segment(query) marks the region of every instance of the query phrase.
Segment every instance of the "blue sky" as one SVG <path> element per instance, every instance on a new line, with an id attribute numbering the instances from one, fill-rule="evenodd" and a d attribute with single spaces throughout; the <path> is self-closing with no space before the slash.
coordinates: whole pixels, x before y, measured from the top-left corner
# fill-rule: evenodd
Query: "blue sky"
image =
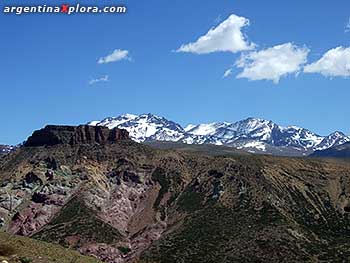
<path id="1" fill-rule="evenodd" d="M 251 71 L 252 64 L 247 63 L 242 69 L 234 65 L 242 56 L 258 58 L 264 57 L 262 51 L 274 51 L 273 47 L 290 42 L 295 50 L 307 51 L 307 61 L 304 65 L 310 64 L 322 58 L 327 51 L 343 46 L 343 52 L 336 62 L 346 67 L 350 65 L 345 55 L 350 44 L 350 32 L 345 32 L 350 15 L 350 2 L 345 0 L 337 1 L 321 1 L 317 0 L 299 1 L 256 0 L 216 1 L 163 1 L 159 0 L 137 1 L 99 1 L 81 0 L 80 4 L 116 5 L 125 4 L 128 9 L 126 14 L 106 14 L 92 15 L 88 14 L 60 15 L 35 14 L 17 15 L 0 13 L 0 56 L 1 118 L 0 143 L 13 144 L 21 142 L 34 130 L 48 124 L 78 124 L 126 113 L 155 113 L 182 124 L 218 121 L 235 121 L 252 116 L 271 120 L 282 125 L 298 125 L 324 135 L 336 130 L 350 134 L 350 80 L 333 69 L 325 69 L 322 63 L 312 67 L 313 73 L 304 73 L 302 65 L 292 73 L 281 76 L 277 82 L 270 79 L 254 80 L 236 77 L 246 68 Z M 195 43 L 197 39 L 227 20 L 231 14 L 250 20 L 250 24 L 241 28 L 245 43 L 257 45 L 254 49 L 241 52 L 222 51 L 199 54 L 192 52 L 175 52 L 183 45 Z M 99 59 L 109 55 L 115 50 L 128 51 L 127 57 L 131 58 L 108 63 L 98 63 Z M 61 4 L 61 1 L 45 1 L 7 0 L 1 2 L 1 9 L 5 5 L 34 3 L 39 4 Z M 223 73 L 229 69 L 233 70 L 230 76 L 223 78 Z M 267 68 L 263 66 L 264 75 Z M 100 79 L 107 81 L 91 81 Z"/>

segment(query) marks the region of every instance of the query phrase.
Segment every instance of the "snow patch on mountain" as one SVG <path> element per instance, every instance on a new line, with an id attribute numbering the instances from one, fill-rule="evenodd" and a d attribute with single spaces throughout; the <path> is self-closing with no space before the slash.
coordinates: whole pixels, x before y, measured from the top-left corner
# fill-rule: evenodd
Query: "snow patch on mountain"
<path id="1" fill-rule="evenodd" d="M 248 148 L 254 148 L 258 150 L 265 151 L 266 151 L 266 147 L 265 143 L 258 141 L 254 141 L 246 143 L 244 145 L 236 147 L 239 149 Z"/>
<path id="2" fill-rule="evenodd" d="M 190 124 L 188 125 L 184 128 L 184 131 L 188 132 L 189 131 L 198 125 Z"/>
<path id="3" fill-rule="evenodd" d="M 221 123 L 216 122 L 207 124 L 192 125 L 192 128 L 190 129 L 184 130 L 187 132 L 194 135 L 206 136 L 211 135 L 215 135 L 216 131 L 221 128 L 224 127 L 225 127 L 230 123 Z"/>
<path id="4" fill-rule="evenodd" d="M 89 122 L 88 125 L 101 126 L 105 126 L 111 129 L 117 127 L 122 129 L 126 129 L 129 133 L 130 137 L 134 140 L 138 142 L 150 141 L 154 140 L 165 141 L 176 141 L 183 137 L 184 130 L 180 125 L 171 121 L 166 120 L 165 118 L 150 114 L 135 115 L 131 114 L 127 114 L 116 117 L 110 117 L 103 120 L 99 122 L 95 121 Z"/>
<path id="5" fill-rule="evenodd" d="M 350 137 L 345 136 L 345 134 L 341 132 L 337 131 L 323 138 L 321 142 L 315 148 L 315 150 L 323 150 L 336 146 L 344 144 L 348 142 L 350 142 Z"/>

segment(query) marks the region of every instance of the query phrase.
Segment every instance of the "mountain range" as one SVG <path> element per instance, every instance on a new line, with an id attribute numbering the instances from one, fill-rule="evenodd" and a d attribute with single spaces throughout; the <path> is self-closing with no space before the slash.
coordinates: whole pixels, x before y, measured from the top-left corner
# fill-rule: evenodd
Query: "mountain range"
<path id="1" fill-rule="evenodd" d="M 146 142 L 161 141 L 180 142 L 188 144 L 211 144 L 229 146 L 244 150 L 253 153 L 257 153 L 292 156 L 305 156 L 311 154 L 316 151 L 320 151 L 328 149 L 334 146 L 338 146 L 350 141 L 350 137 L 341 132 L 337 131 L 332 133 L 327 136 L 321 136 L 307 129 L 295 126 L 291 126 L 283 127 L 271 121 L 257 118 L 248 118 L 234 123 L 228 122 L 217 122 L 195 125 L 191 124 L 185 127 L 175 122 L 153 114 L 143 114 L 139 115 L 129 114 L 125 114 L 117 117 L 109 117 L 99 121 L 90 121 L 88 125 L 125 129 L 129 132 L 131 139 L 137 142 Z"/>

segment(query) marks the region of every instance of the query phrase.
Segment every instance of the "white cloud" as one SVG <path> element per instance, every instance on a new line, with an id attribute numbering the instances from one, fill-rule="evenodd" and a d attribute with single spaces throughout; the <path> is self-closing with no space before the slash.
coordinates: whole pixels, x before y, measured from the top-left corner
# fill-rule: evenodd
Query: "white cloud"
<path id="1" fill-rule="evenodd" d="M 239 68 L 243 68 L 242 72 L 238 74 L 237 78 L 246 78 L 252 80 L 271 80 L 276 84 L 279 82 L 280 78 L 288 74 L 295 73 L 297 74 L 301 69 L 302 65 L 306 63 L 309 50 L 305 47 L 301 48 L 291 43 L 284 43 L 286 44 L 279 45 L 259 51 L 256 51 L 241 55 L 240 59 L 236 61 L 236 66 Z"/>
<path id="2" fill-rule="evenodd" d="M 318 61 L 305 66 L 304 72 L 309 73 L 319 73 L 325 76 L 332 77 L 350 77 L 350 47 L 346 48 L 341 46 L 336 48 L 328 50 Z"/>
<path id="3" fill-rule="evenodd" d="M 232 69 L 229 69 L 225 71 L 223 77 L 224 78 L 225 78 L 229 77 L 232 73 Z"/>
<path id="4" fill-rule="evenodd" d="M 99 58 L 98 63 L 98 64 L 102 64 L 119 61 L 124 60 L 131 60 L 131 58 L 129 56 L 129 51 L 127 50 L 116 49 L 110 54 L 104 57 Z"/>
<path id="5" fill-rule="evenodd" d="M 103 76 L 99 78 L 93 79 L 89 81 L 89 85 L 93 85 L 99 82 L 107 82 L 109 81 L 109 77 L 110 76 L 107 75 Z"/>
<path id="6" fill-rule="evenodd" d="M 345 27 L 345 33 L 349 33 L 350 31 L 350 17 Z"/>
<path id="7" fill-rule="evenodd" d="M 176 52 L 188 52 L 198 54 L 205 54 L 215 52 L 223 51 L 235 53 L 241 51 L 251 50 L 255 48 L 255 44 L 247 41 L 244 35 L 241 30 L 244 27 L 249 25 L 249 20 L 243 17 L 232 14 L 224 21 L 214 28 L 211 28 L 206 34 L 202 36 L 196 41 L 192 43 L 182 45 Z"/>

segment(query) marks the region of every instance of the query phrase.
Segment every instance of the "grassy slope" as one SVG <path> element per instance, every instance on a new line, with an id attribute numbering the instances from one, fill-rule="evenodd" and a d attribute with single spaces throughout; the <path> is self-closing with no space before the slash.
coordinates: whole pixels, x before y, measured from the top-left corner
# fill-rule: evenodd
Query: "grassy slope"
<path id="1" fill-rule="evenodd" d="M 51 263 L 55 262 L 64 263 L 98 263 L 102 261 L 100 261 L 94 258 L 83 256 L 77 252 L 69 249 L 64 248 L 58 245 L 55 245 L 25 237 L 9 235 L 9 234 L 1 232 L 0 235 L 0 260 L 7 260 L 11 263 L 18 262 L 24 263 L 28 262 L 37 263 Z"/>
<path id="2" fill-rule="evenodd" d="M 214 262 L 257 262 L 261 261 L 282 262 L 282 254 L 288 261 L 292 260 L 301 262 L 305 260 L 304 253 L 298 250 L 297 246 L 289 242 L 287 232 L 287 224 L 277 211 L 267 204 L 263 209 L 256 211 L 248 207 L 238 207 L 230 209 L 221 206 L 217 204 L 210 204 L 185 219 L 184 224 L 179 228 L 170 234 L 165 236 L 151 247 L 142 257 L 141 262 L 147 262 L 151 260 L 158 262 Z"/>

